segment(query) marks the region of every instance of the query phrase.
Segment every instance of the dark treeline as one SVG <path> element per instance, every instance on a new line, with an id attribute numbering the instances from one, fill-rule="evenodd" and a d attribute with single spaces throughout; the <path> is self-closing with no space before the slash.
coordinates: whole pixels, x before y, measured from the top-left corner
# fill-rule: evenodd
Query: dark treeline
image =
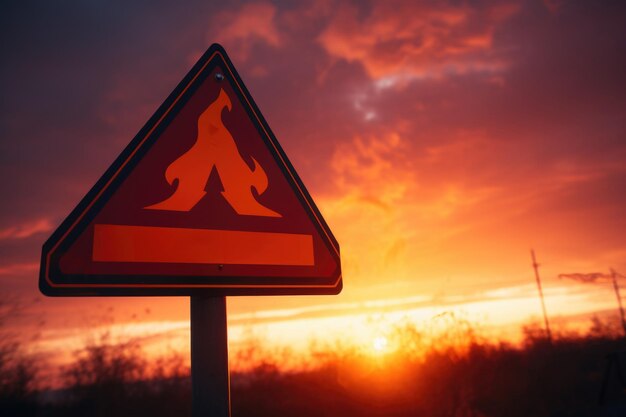
<path id="1" fill-rule="evenodd" d="M 591 332 L 583 336 L 560 335 L 550 344 L 537 329 L 526 328 L 524 343 L 520 346 L 483 341 L 470 336 L 464 344 L 429 342 L 426 351 L 422 333 L 410 326 L 397 331 L 396 351 L 378 357 L 347 349 L 322 349 L 313 354 L 315 366 L 299 372 L 280 372 L 279 359 L 266 359 L 249 371 L 232 374 L 232 416 L 325 416 L 329 417 L 362 416 L 522 417 L 531 416 L 625 416 L 624 393 L 616 368 L 612 370 L 606 387 L 604 405 L 598 403 L 607 366 L 607 356 L 624 349 L 624 340 L 614 331 L 605 331 L 597 324 Z M 191 412 L 189 369 L 179 356 L 148 363 L 143 357 L 141 349 L 136 343 L 113 344 L 102 341 L 78 352 L 74 362 L 60 372 L 64 389 L 36 389 L 37 362 L 20 356 L 18 346 L 6 344 L 0 353 L 0 415 L 5 416 L 189 416 Z"/>

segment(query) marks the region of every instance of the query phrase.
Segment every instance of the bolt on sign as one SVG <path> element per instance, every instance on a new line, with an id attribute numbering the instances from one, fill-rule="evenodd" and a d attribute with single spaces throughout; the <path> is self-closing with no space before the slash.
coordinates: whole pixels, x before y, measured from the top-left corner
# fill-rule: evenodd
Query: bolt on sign
<path id="1" fill-rule="evenodd" d="M 269 127 L 222 47 L 216 44 L 208 50 L 88 193 L 43 246 L 40 275 L 40 290 L 47 295 L 175 295 L 336 294 L 342 287 L 339 245 Z"/>

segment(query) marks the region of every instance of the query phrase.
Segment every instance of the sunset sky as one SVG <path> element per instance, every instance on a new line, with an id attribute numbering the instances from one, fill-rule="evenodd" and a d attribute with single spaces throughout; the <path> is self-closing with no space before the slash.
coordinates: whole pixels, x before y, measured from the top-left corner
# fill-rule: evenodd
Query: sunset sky
<path id="1" fill-rule="evenodd" d="M 123 333 L 152 335 L 160 341 L 188 337 L 188 298 L 47 298 L 38 293 L 37 282 L 42 244 L 103 173 L 212 42 L 222 44 L 341 245 L 344 290 L 339 296 L 240 297 L 227 299 L 232 339 L 251 333 L 270 341 L 296 344 L 313 337 L 324 340 L 341 335 L 366 342 L 398 320 L 429 322 L 447 312 L 500 329 L 541 316 L 529 251 L 535 249 L 545 287 L 548 314 L 591 317 L 594 311 L 617 310 L 612 287 L 608 283 L 585 284 L 557 278 L 559 273 L 626 271 L 626 3 L 618 1 L 389 1 L 330 1 L 186 2 L 184 9 L 167 2 L 13 2 L 0 12 L 1 87 L 0 114 L 0 280 L 2 299 L 19 300 L 25 310 L 9 324 L 24 330 L 37 348 L 60 352 L 68 338 L 84 338 L 97 326 L 114 324 Z"/>

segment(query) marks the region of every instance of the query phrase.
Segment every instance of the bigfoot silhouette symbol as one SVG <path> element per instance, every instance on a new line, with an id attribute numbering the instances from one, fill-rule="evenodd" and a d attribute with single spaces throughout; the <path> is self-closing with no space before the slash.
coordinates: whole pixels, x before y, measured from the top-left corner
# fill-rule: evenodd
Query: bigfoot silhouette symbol
<path id="1" fill-rule="evenodd" d="M 259 196 L 266 191 L 268 184 L 267 175 L 259 163 L 252 157 L 255 169 L 251 169 L 241 156 L 233 137 L 223 123 L 221 115 L 224 108 L 232 109 L 232 104 L 226 92 L 222 88 L 218 96 L 198 118 L 198 133 L 196 141 L 190 149 L 169 165 L 165 172 L 165 178 L 171 186 L 177 180 L 176 189 L 170 197 L 158 203 L 145 207 L 145 209 L 179 211 L 189 211 L 206 195 L 205 186 L 213 169 L 217 169 L 223 188 L 222 195 L 235 211 L 240 215 L 247 215 L 273 217 L 282 217 L 280 214 L 260 204 L 252 193 L 251 188 L 254 187 Z"/>

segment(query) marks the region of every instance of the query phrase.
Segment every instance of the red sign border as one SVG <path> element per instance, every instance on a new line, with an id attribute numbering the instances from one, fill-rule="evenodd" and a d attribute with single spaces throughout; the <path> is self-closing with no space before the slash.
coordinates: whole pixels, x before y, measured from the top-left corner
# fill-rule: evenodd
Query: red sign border
<path id="1" fill-rule="evenodd" d="M 205 294 L 218 296 L 239 295 L 336 294 L 342 290 L 342 278 L 338 243 L 255 103 L 222 46 L 214 43 L 199 60 L 140 131 L 76 207 L 44 244 L 42 250 L 39 286 L 41 293 L 50 296 L 146 296 L 150 295 L 163 296 L 176 296 Z M 136 156 L 155 133 L 158 137 L 158 130 L 162 123 L 183 96 L 200 76 L 213 69 L 215 59 L 225 68 L 225 77 L 231 79 L 238 92 L 245 100 L 243 104 L 250 116 L 255 118 L 263 133 L 276 162 L 281 168 L 309 216 L 336 262 L 337 267 L 330 277 L 280 278 L 275 279 L 264 277 L 254 284 L 166 283 L 99 283 L 89 282 L 90 275 L 83 275 L 84 283 L 70 282 L 61 282 L 64 277 L 60 270 L 52 271 L 53 255 L 60 256 L 59 247 L 80 224 L 89 221 L 84 218 L 104 205 L 110 196 L 106 196 L 109 187 L 124 168 L 128 173 L 141 158 Z"/>

